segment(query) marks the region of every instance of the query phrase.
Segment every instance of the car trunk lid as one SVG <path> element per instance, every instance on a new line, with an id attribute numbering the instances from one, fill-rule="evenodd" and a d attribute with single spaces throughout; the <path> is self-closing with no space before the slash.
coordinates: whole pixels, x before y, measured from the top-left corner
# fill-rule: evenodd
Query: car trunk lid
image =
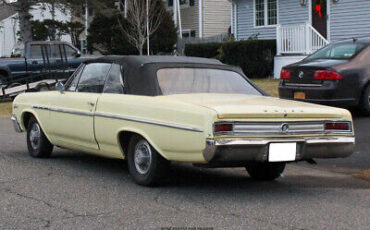
<path id="1" fill-rule="evenodd" d="M 347 60 L 325 59 L 315 59 L 317 60 L 302 61 L 288 66 L 283 69 L 285 69 L 289 70 L 291 75 L 290 79 L 285 79 L 284 82 L 286 84 L 321 84 L 323 80 L 315 80 L 314 77 L 315 71 L 320 70 L 329 70 L 338 65 L 348 62 Z"/>
<path id="2" fill-rule="evenodd" d="M 194 104 L 209 108 L 217 112 L 218 119 L 231 119 L 235 118 L 242 119 L 254 118 L 258 119 L 267 118 L 323 118 L 327 119 L 338 118 L 342 118 L 345 110 L 343 110 L 331 107 L 306 103 L 281 99 L 272 97 L 271 97 L 238 94 L 181 94 L 177 95 L 163 96 L 171 99 Z"/>

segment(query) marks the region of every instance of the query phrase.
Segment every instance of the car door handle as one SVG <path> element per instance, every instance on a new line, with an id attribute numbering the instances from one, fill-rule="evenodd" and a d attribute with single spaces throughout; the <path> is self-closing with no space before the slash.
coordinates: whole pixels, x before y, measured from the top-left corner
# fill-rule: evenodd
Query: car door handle
<path id="1" fill-rule="evenodd" d="M 95 103 L 91 102 L 87 102 L 87 104 L 91 106 L 95 106 Z"/>

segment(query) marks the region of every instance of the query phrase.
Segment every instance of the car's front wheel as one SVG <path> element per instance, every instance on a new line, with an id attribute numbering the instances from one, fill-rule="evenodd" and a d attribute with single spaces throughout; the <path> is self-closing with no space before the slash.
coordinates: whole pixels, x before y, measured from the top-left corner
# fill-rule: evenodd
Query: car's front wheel
<path id="1" fill-rule="evenodd" d="M 252 164 L 246 166 L 246 169 L 249 174 L 253 179 L 260 180 L 269 181 L 274 180 L 281 176 L 285 168 L 286 163 L 282 163 L 278 162 L 280 163 L 250 163 Z"/>
<path id="2" fill-rule="evenodd" d="M 363 95 L 361 99 L 361 108 L 364 114 L 369 115 L 370 115 L 370 85 L 368 85 L 365 89 Z"/>
<path id="3" fill-rule="evenodd" d="M 53 150 L 53 146 L 46 137 L 39 124 L 35 118 L 31 116 L 29 123 L 28 122 L 27 135 L 27 144 L 29 152 L 32 157 L 39 158 L 46 158 L 50 156 Z"/>
<path id="4" fill-rule="evenodd" d="M 136 183 L 141 185 L 150 186 L 159 184 L 164 175 L 167 171 L 169 162 L 165 159 L 151 146 L 147 140 L 140 136 L 136 135 L 130 139 L 128 150 L 128 165 L 129 171 L 133 178 Z"/>

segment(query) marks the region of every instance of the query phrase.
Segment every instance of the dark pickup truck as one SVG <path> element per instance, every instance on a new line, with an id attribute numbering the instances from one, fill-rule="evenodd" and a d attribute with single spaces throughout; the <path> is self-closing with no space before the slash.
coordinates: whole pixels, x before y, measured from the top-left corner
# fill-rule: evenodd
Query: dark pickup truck
<path id="1" fill-rule="evenodd" d="M 69 43 L 57 41 L 45 41 L 41 42 L 29 42 L 25 44 L 25 48 L 19 58 L 0 58 L 0 88 L 14 84 L 23 84 L 28 83 L 42 79 L 52 78 L 53 79 L 67 79 L 81 63 L 87 59 L 96 57 L 94 56 L 82 56 L 79 50 Z"/>

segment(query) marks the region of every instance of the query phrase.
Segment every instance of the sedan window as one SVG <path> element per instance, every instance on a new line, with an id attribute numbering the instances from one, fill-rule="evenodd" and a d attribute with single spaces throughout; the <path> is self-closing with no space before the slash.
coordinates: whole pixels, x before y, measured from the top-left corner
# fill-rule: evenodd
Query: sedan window
<path id="1" fill-rule="evenodd" d="M 106 63 L 92 63 L 86 65 L 82 73 L 77 87 L 77 91 L 79 92 L 98 93 L 102 93 L 106 77 L 110 69 L 111 65 L 112 64 Z"/>
<path id="2" fill-rule="evenodd" d="M 338 44 L 330 45 L 318 51 L 310 56 L 307 57 L 306 60 L 323 59 L 349 59 L 361 52 L 366 45 L 364 44 L 350 43 L 346 43 L 344 44 Z"/>
<path id="3" fill-rule="evenodd" d="M 105 86 L 103 91 L 104 93 L 108 93 L 123 94 L 124 92 L 124 85 L 122 77 L 121 68 L 121 66 L 117 64 L 113 64 L 106 81 Z"/>

